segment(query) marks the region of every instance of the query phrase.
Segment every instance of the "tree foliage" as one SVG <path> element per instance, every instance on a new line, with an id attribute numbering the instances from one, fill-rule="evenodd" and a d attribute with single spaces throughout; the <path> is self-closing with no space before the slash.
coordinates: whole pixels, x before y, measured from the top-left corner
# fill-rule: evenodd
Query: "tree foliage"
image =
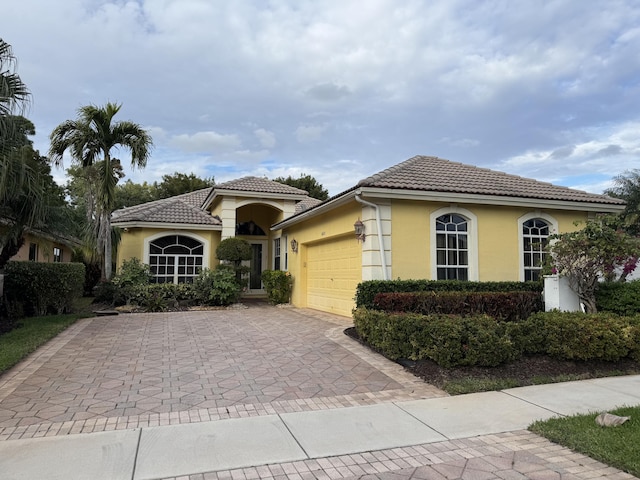
<path id="1" fill-rule="evenodd" d="M 214 185 L 214 178 L 201 178 L 192 173 L 188 175 L 182 173 L 176 172 L 171 175 L 164 175 L 160 183 L 156 182 L 152 183 L 143 182 L 142 184 L 135 183 L 129 180 L 116 186 L 115 193 L 115 200 L 114 209 L 129 207 L 152 201 L 170 197 L 210 187 Z"/>
<path id="2" fill-rule="evenodd" d="M 236 280 L 239 285 L 242 285 L 242 275 L 249 271 L 248 267 L 243 267 L 241 262 L 253 259 L 252 258 L 252 248 L 250 243 L 243 239 L 236 237 L 231 237 L 221 241 L 216 250 L 216 255 L 218 259 L 224 262 L 228 262 L 231 264 L 236 276 Z"/>
<path id="3" fill-rule="evenodd" d="M 87 174 L 86 180 L 93 182 L 93 187 L 86 189 L 93 197 L 91 204 L 95 210 L 87 214 L 93 224 L 98 250 L 103 256 L 103 279 L 110 279 L 112 271 L 112 247 L 111 214 L 115 207 L 117 183 L 122 176 L 120 161 L 110 155 L 112 150 L 119 146 L 130 150 L 132 167 L 145 168 L 153 143 L 148 133 L 137 124 L 129 121 L 114 122 L 114 116 L 119 112 L 121 105 L 108 102 L 104 107 L 92 105 L 80 107 L 77 120 L 67 120 L 55 128 L 50 136 L 51 144 L 49 153 L 53 162 L 58 165 L 62 163 L 64 152 L 69 151 L 74 161 L 85 169 Z"/>
<path id="4" fill-rule="evenodd" d="M 593 220 L 588 220 L 583 228 L 577 231 L 554 235 L 548 247 L 551 254 L 551 261 L 555 270 L 559 274 L 567 277 L 570 286 L 585 306 L 586 311 L 592 313 L 597 311 L 596 302 L 596 291 L 600 277 L 610 280 L 624 281 L 627 275 L 635 269 L 640 255 L 640 240 L 626 233 L 619 228 L 619 221 L 616 217 L 608 216 L 603 216 Z"/>
<path id="5" fill-rule="evenodd" d="M 15 71 L 16 60 L 10 45 L 0 39 L 0 218 L 3 226 L 0 236 L 0 269 L 4 267 L 8 260 L 17 253 L 24 242 L 25 233 L 30 229 L 36 229 L 54 234 L 55 226 L 61 226 L 64 219 L 65 205 L 63 193 L 53 180 L 47 158 L 42 156 L 34 149 L 30 137 L 35 135 L 35 125 L 23 116 L 30 98 L 29 91 Z"/>
<path id="6" fill-rule="evenodd" d="M 129 207 L 152 201 L 158 199 L 157 194 L 157 188 L 155 184 L 150 184 L 145 181 L 142 184 L 134 183 L 130 179 L 123 183 L 116 186 L 116 196 L 114 208 L 116 210 L 126 207 Z"/>
<path id="7" fill-rule="evenodd" d="M 19 138 L 22 133 L 19 128 L 20 117 L 24 112 L 30 101 L 30 92 L 19 76 L 16 72 L 16 58 L 10 45 L 0 38 L 0 156 L 4 157 L 8 149 L 12 148 L 11 142 L 16 134 Z"/>
<path id="8" fill-rule="evenodd" d="M 328 190 L 324 189 L 323 185 L 318 182 L 314 177 L 306 174 L 301 174 L 300 178 L 293 178 L 292 176 L 275 178 L 274 181 L 284 184 L 307 191 L 311 197 L 321 200 L 325 200 L 329 198 Z"/>
<path id="9" fill-rule="evenodd" d="M 188 193 L 215 185 L 214 177 L 206 178 L 201 178 L 192 173 L 188 175 L 176 171 L 173 175 L 163 175 L 162 180 L 159 184 L 154 182 L 154 186 L 157 190 L 156 197 L 158 199 L 167 198 L 181 194 Z"/>
<path id="10" fill-rule="evenodd" d="M 640 235 L 640 169 L 634 169 L 625 172 L 619 175 L 614 178 L 614 186 L 604 192 L 608 196 L 625 200 L 627 204 L 625 209 L 621 216 L 625 230 L 634 235 Z"/>

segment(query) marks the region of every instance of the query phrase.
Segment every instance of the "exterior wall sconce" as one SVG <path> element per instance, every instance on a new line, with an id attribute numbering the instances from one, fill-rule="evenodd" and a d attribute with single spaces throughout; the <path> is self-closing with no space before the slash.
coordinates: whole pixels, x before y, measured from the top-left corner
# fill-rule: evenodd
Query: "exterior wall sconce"
<path id="1" fill-rule="evenodd" d="M 298 251 L 298 242 L 294 239 L 292 239 L 290 243 L 292 252 L 297 253 Z"/>
<path id="2" fill-rule="evenodd" d="M 365 232 L 365 226 L 359 218 L 354 224 L 354 228 L 356 237 L 358 240 L 364 242 L 364 241 L 366 237 Z"/>

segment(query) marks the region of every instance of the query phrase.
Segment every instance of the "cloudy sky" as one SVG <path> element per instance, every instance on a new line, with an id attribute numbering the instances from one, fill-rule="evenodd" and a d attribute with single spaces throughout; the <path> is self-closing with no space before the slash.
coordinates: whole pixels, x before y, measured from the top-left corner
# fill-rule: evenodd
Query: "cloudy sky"
<path id="1" fill-rule="evenodd" d="M 51 130 L 64 120 L 75 118 L 79 106 L 113 101 L 124 104 L 116 119 L 135 121 L 150 131 L 156 145 L 146 170 L 126 172 L 134 182 L 153 181 L 176 171 L 214 177 L 218 183 L 245 175 L 273 177 L 306 173 L 315 176 L 333 195 L 354 185 L 358 180 L 417 154 L 431 155 L 600 193 L 615 175 L 640 166 L 640 0 L 133 0 L 24 0 L 4 3 L 0 20 L 0 37 L 13 46 L 18 72 L 34 96 L 28 115 L 37 127 L 36 146 L 45 153 Z M 55 178 L 63 180 L 64 170 L 57 170 Z M 116 155 L 126 161 L 126 150 Z"/>

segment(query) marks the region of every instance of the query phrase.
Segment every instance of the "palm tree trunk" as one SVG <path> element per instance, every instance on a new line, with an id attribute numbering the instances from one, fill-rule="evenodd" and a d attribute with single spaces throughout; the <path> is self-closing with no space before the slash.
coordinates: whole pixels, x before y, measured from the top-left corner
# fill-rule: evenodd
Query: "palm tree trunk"
<path id="1" fill-rule="evenodd" d="M 104 279 L 108 281 L 112 278 L 112 242 L 110 218 L 110 212 L 106 211 L 102 211 L 101 230 L 101 234 L 103 238 L 104 249 L 103 254 L 104 263 L 103 268 Z"/>

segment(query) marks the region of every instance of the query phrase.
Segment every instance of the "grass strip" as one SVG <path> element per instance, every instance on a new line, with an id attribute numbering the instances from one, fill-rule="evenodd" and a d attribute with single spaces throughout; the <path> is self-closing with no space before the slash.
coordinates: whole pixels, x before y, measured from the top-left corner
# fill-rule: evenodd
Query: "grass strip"
<path id="1" fill-rule="evenodd" d="M 556 443 L 588 456 L 610 466 L 617 468 L 640 478 L 640 406 L 619 408 L 608 412 L 620 416 L 631 416 L 630 420 L 618 427 L 601 427 L 594 422 L 598 413 L 557 418 L 536 422 L 530 426 L 529 430 Z"/>
<path id="2" fill-rule="evenodd" d="M 25 318 L 19 321 L 20 326 L 13 330 L 0 336 L 0 375 L 7 370 L 79 319 L 89 316 L 85 313 L 83 314 L 77 314 L 57 315 Z"/>

